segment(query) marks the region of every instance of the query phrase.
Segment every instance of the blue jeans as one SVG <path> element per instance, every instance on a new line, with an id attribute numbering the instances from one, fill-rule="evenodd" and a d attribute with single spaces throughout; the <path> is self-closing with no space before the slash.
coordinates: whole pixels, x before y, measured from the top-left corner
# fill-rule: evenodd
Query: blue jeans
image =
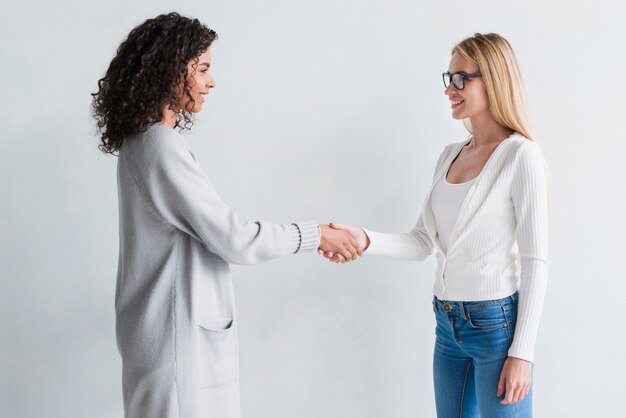
<path id="1" fill-rule="evenodd" d="M 507 405 L 499 404 L 505 396 L 497 397 L 497 390 L 500 374 L 513 338 L 517 316 L 518 292 L 504 299 L 473 302 L 463 302 L 443 301 L 433 297 L 433 309 L 436 315 L 436 338 L 433 369 L 437 418 L 493 418 L 510 417 L 525 418 L 532 417 L 532 383 L 530 393 L 520 402 Z"/>

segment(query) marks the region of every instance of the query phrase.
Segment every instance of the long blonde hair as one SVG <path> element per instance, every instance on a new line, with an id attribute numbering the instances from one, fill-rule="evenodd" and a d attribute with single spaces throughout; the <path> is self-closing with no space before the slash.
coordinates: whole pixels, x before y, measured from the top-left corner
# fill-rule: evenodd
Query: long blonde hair
<path id="1" fill-rule="evenodd" d="M 456 53 L 477 66 L 482 75 L 481 79 L 485 85 L 490 107 L 490 112 L 497 123 L 503 126 L 521 134 L 529 139 L 534 140 L 531 131 L 525 89 L 514 52 L 508 41 L 500 35 L 493 33 L 482 34 L 477 32 L 473 37 L 468 37 L 456 45 L 452 50 L 452 54 Z M 471 134 L 472 128 L 469 119 L 464 119 L 464 125 Z"/>

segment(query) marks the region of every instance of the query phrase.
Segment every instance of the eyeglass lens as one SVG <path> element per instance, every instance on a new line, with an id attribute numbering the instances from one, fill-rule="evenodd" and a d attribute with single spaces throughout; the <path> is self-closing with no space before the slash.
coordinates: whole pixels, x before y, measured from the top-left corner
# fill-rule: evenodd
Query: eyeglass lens
<path id="1" fill-rule="evenodd" d="M 451 80 L 454 85 L 457 89 L 463 89 L 464 87 L 464 77 L 460 74 L 453 74 Z"/>
<path id="2" fill-rule="evenodd" d="M 459 73 L 453 74 L 445 73 L 444 75 L 445 87 L 447 88 L 451 82 L 457 89 L 459 89 L 460 90 L 464 88 L 464 78 L 462 74 L 457 74 Z"/>

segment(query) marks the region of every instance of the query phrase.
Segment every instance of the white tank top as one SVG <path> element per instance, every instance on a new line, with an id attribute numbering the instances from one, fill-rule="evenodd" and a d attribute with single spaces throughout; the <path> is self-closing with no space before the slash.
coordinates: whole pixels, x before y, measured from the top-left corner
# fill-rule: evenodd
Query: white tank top
<path id="1" fill-rule="evenodd" d="M 448 173 L 446 172 L 437 183 L 434 188 L 431 197 L 431 205 L 436 223 L 439 239 L 445 252 L 447 253 L 449 238 L 455 225 L 462 204 L 468 192 L 475 180 L 475 178 L 467 182 L 456 184 L 449 183 L 446 179 Z"/>

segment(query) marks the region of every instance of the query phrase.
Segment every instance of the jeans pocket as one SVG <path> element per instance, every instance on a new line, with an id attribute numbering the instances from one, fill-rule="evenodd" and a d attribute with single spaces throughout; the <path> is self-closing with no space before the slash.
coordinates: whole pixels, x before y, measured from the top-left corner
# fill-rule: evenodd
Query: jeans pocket
<path id="1" fill-rule="evenodd" d="M 502 307 L 498 304 L 492 304 L 478 310 L 467 312 L 467 320 L 470 327 L 480 330 L 487 331 L 503 328 L 508 326 L 507 319 L 504 314 Z"/>
<path id="2" fill-rule="evenodd" d="M 198 364 L 196 372 L 198 389 L 224 385 L 232 382 L 238 380 L 238 364 L 237 341 L 235 322 L 234 318 L 218 318 L 214 319 L 204 319 L 198 321 L 197 364 Z"/>

